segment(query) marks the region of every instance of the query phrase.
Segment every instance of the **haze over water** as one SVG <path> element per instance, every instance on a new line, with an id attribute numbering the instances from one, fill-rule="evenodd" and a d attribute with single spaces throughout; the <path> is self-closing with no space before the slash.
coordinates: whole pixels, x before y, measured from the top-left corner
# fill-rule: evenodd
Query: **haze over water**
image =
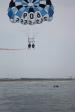
<path id="1" fill-rule="evenodd" d="M 7 15 L 7 11 L 9 4 L 10 0 L 0 0 L 0 48 L 19 49 L 26 49 L 22 51 L 1 51 L 0 49 L 0 78 L 44 78 L 61 78 L 68 77 L 70 76 L 75 77 L 75 0 L 51 0 L 53 4 L 54 8 L 54 13 L 53 20 L 50 22 L 45 22 L 41 24 L 37 25 L 30 26 L 22 25 L 17 23 L 13 24 L 9 21 L 9 17 Z M 28 36 L 33 37 L 34 35 L 35 39 L 35 44 L 36 48 L 34 49 L 28 50 Z"/>

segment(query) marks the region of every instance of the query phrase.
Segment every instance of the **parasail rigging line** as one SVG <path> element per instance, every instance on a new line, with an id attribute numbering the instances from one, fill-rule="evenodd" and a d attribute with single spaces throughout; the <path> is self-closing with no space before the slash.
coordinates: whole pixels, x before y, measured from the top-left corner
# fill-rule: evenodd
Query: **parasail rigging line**
<path id="1" fill-rule="evenodd" d="M 26 49 L 18 49 L 12 48 L 14 49 L 8 48 L 0 48 L 0 51 L 22 51 Z"/>

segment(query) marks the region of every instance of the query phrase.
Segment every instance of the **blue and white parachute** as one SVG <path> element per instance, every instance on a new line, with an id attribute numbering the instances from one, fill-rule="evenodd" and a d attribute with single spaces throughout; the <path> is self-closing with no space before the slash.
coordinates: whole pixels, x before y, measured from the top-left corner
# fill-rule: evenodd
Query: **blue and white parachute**
<path id="1" fill-rule="evenodd" d="M 39 24 L 45 21 L 48 21 L 52 20 L 54 12 L 54 8 L 50 0 L 11 0 L 9 4 L 8 13 L 9 18 L 11 22 L 16 23 L 20 23 L 25 25 L 28 24 L 32 25 L 33 24 Z"/>

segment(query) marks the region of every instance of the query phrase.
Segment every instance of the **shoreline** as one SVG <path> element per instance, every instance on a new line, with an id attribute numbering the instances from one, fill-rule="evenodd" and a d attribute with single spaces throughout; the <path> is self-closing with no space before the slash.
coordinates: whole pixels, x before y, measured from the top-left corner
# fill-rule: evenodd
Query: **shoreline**
<path id="1" fill-rule="evenodd" d="M 46 78 L 20 78 L 18 79 L 14 78 L 16 79 L 8 78 L 2 78 L 1 80 L 0 78 L 0 82 L 8 81 L 6 82 L 15 81 L 71 81 L 75 80 L 75 78 L 48 78 L 50 79 Z"/>

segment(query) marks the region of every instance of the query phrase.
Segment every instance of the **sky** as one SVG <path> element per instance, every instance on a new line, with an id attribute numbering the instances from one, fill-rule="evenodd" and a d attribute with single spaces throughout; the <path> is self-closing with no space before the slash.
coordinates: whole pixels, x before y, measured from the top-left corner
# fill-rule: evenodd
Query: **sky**
<path id="1" fill-rule="evenodd" d="M 8 16 L 7 15 L 7 11 L 10 0 L 0 0 L 0 48 L 20 49 L 25 49 L 22 51 L 0 51 L 0 78 L 58 78 L 75 77 L 75 0 L 52 0 L 52 2 L 54 6 L 54 16 L 52 21 L 43 23 L 44 24 L 30 26 L 28 25 L 25 26 L 20 24 L 12 24 L 9 20 Z M 36 47 L 35 49 L 28 50 L 27 46 L 28 42 L 27 43 L 28 35 L 31 37 L 35 37 L 35 41 Z"/>

